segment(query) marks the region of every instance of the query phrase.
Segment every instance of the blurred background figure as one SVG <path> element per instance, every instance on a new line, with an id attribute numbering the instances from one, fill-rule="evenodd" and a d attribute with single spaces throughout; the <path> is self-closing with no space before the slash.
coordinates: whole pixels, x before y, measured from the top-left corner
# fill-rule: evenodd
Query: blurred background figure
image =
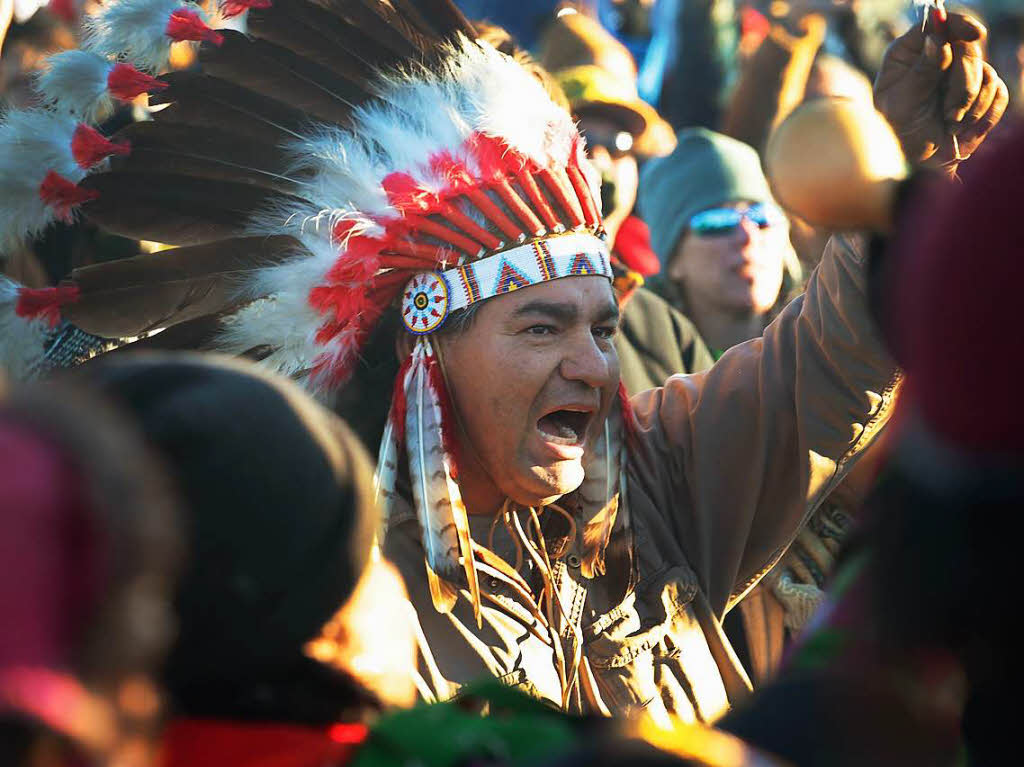
<path id="1" fill-rule="evenodd" d="M 0 589 L 0 764 L 11 767 L 147 767 L 153 762 L 162 706 L 154 679 L 175 631 L 171 593 L 179 558 L 176 508 L 170 484 L 136 430 L 100 400 L 68 388 L 41 385 L 0 394 L 0 557 L 4 572 Z"/>
<path id="2" fill-rule="evenodd" d="M 586 139 L 588 157 L 601 175 L 603 221 L 615 255 L 630 269 L 646 277 L 659 270 L 656 258 L 650 250 L 644 225 L 632 214 L 637 192 L 639 163 L 649 158 L 669 154 L 675 145 L 675 136 L 670 126 L 638 94 L 636 65 L 630 52 L 595 19 L 566 8 L 555 18 L 545 32 L 540 46 L 539 63 L 552 74 L 564 93 Z"/>
<path id="3" fill-rule="evenodd" d="M 716 358 L 732 346 L 759 335 L 800 284 L 800 272 L 788 236 L 788 220 L 772 199 L 756 150 L 726 136 L 698 128 L 680 132 L 678 146 L 670 156 L 650 163 L 644 171 L 640 193 L 640 209 L 651 227 L 653 247 L 663 265 L 663 272 L 650 286 L 693 321 Z"/>
<path id="4" fill-rule="evenodd" d="M 626 391 L 633 394 L 662 384 L 670 374 L 697 372 L 711 366 L 712 359 L 693 324 L 659 297 L 641 287 L 646 279 L 662 268 L 651 246 L 648 225 L 634 214 L 641 162 L 672 152 L 676 139 L 670 126 L 637 94 L 637 70 L 631 53 L 594 18 L 567 8 L 551 21 L 542 38 L 539 62 L 549 71 L 585 136 L 588 157 L 601 176 L 601 198 L 604 226 L 612 246 L 612 262 L 616 275 L 615 285 L 623 315 L 615 341 Z"/>
<path id="5" fill-rule="evenodd" d="M 360 445 L 338 418 L 316 404 L 295 385 L 237 361 L 191 355 L 112 355 L 82 366 L 69 376 L 78 385 L 105 396 L 134 418 L 167 465 L 183 496 L 189 556 L 174 601 L 180 628 L 161 677 L 170 699 L 171 717 L 163 739 L 162 767 L 273 765 L 283 767 L 319 767 L 345 763 L 366 734 L 366 725 L 386 706 L 409 705 L 415 700 L 415 640 L 403 583 L 391 566 L 370 556 L 378 515 L 372 496 L 372 469 Z"/>

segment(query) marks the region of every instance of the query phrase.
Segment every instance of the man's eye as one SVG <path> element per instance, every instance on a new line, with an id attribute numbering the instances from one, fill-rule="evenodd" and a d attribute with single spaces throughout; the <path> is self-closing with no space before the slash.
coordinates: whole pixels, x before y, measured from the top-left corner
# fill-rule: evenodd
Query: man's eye
<path id="1" fill-rule="evenodd" d="M 617 326 L 602 326 L 600 327 L 594 328 L 593 332 L 596 337 L 605 340 L 610 340 L 614 338 L 617 332 Z"/>
<path id="2" fill-rule="evenodd" d="M 555 327 L 548 325 L 535 325 L 525 329 L 528 334 L 540 336 L 553 334 L 555 331 Z"/>

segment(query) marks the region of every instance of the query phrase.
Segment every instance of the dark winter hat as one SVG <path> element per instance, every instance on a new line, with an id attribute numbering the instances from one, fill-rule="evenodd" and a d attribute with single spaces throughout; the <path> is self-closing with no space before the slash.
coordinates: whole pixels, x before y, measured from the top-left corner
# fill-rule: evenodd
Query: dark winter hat
<path id="1" fill-rule="evenodd" d="M 665 268 L 692 216 L 701 211 L 727 202 L 744 201 L 753 203 L 773 201 L 757 152 L 747 144 L 703 128 L 690 128 L 679 132 L 676 149 L 666 157 L 650 161 L 643 167 L 638 193 L 638 207 L 640 214 L 650 228 L 652 248 Z"/>
<path id="2" fill-rule="evenodd" d="M 885 322 L 894 353 L 906 371 L 907 382 L 901 402 L 914 410 L 930 431 L 952 447 L 976 453 L 1021 456 L 1024 422 L 1018 361 L 1020 346 L 1020 293 L 1024 278 L 1020 239 L 1020 179 L 1024 178 L 1024 131 L 1017 128 L 964 167 L 963 184 L 948 184 L 908 201 L 908 215 L 902 220 L 892 269 L 895 276 L 885 304 Z"/>
<path id="3" fill-rule="evenodd" d="M 366 564 L 378 516 L 372 501 L 372 469 L 361 447 L 339 419 L 314 402 L 294 384 L 236 360 L 192 354 L 157 354 L 100 358 L 76 371 L 78 380 L 98 390 L 134 415 L 177 479 L 186 507 L 188 564 L 176 600 L 181 630 L 164 674 L 172 692 L 224 683 L 225 687 L 278 675 L 302 658 L 302 648 L 349 597 Z"/>

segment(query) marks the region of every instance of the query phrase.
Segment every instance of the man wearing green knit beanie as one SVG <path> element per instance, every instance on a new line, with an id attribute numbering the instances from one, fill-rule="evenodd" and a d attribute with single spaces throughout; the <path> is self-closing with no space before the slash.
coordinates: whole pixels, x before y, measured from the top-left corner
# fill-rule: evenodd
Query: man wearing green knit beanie
<path id="1" fill-rule="evenodd" d="M 790 284 L 799 280 L 799 271 L 789 238 L 788 220 L 774 202 L 755 150 L 742 142 L 700 127 L 679 132 L 677 147 L 669 156 L 649 162 L 642 171 L 638 202 L 640 211 L 650 228 L 652 246 L 662 265 L 661 275 L 649 284 L 693 321 L 716 356 L 733 345 L 761 335 L 776 310 L 789 297 L 783 289 L 787 270 Z"/>

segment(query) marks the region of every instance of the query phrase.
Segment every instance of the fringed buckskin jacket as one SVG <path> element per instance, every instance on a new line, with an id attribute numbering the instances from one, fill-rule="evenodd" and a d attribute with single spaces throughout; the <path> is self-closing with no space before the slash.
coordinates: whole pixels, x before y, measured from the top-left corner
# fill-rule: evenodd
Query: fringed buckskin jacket
<path id="1" fill-rule="evenodd" d="M 579 540 L 549 540 L 552 582 L 566 619 L 552 633 L 527 606 L 521 589 L 498 572 L 482 576 L 483 628 L 477 628 L 467 590 L 462 592 L 451 614 L 435 611 L 427 583 L 419 527 L 412 505 L 391 517 L 383 548 L 405 578 L 428 648 L 420 672 L 437 699 L 452 698 L 465 683 L 490 675 L 573 711 L 612 714 L 646 713 L 661 721 L 671 713 L 686 721 L 712 721 L 749 693 L 750 681 L 722 631 L 721 618 L 783 555 L 810 514 L 840 481 L 888 419 L 900 377 L 869 316 L 865 292 L 865 249 L 856 239 L 833 238 L 804 295 L 792 302 L 759 338 L 732 348 L 707 372 L 669 378 L 663 386 L 632 397 L 634 442 L 627 456 L 625 498 L 632 524 L 633 573 L 612 569 L 590 580 L 580 574 Z M 564 660 L 560 675 L 558 658 L 575 660 L 585 676 L 566 693 Z M 470 517 L 474 541 L 486 546 L 492 519 Z M 493 541 L 494 551 L 511 563 L 515 558 L 498 534 Z"/>

